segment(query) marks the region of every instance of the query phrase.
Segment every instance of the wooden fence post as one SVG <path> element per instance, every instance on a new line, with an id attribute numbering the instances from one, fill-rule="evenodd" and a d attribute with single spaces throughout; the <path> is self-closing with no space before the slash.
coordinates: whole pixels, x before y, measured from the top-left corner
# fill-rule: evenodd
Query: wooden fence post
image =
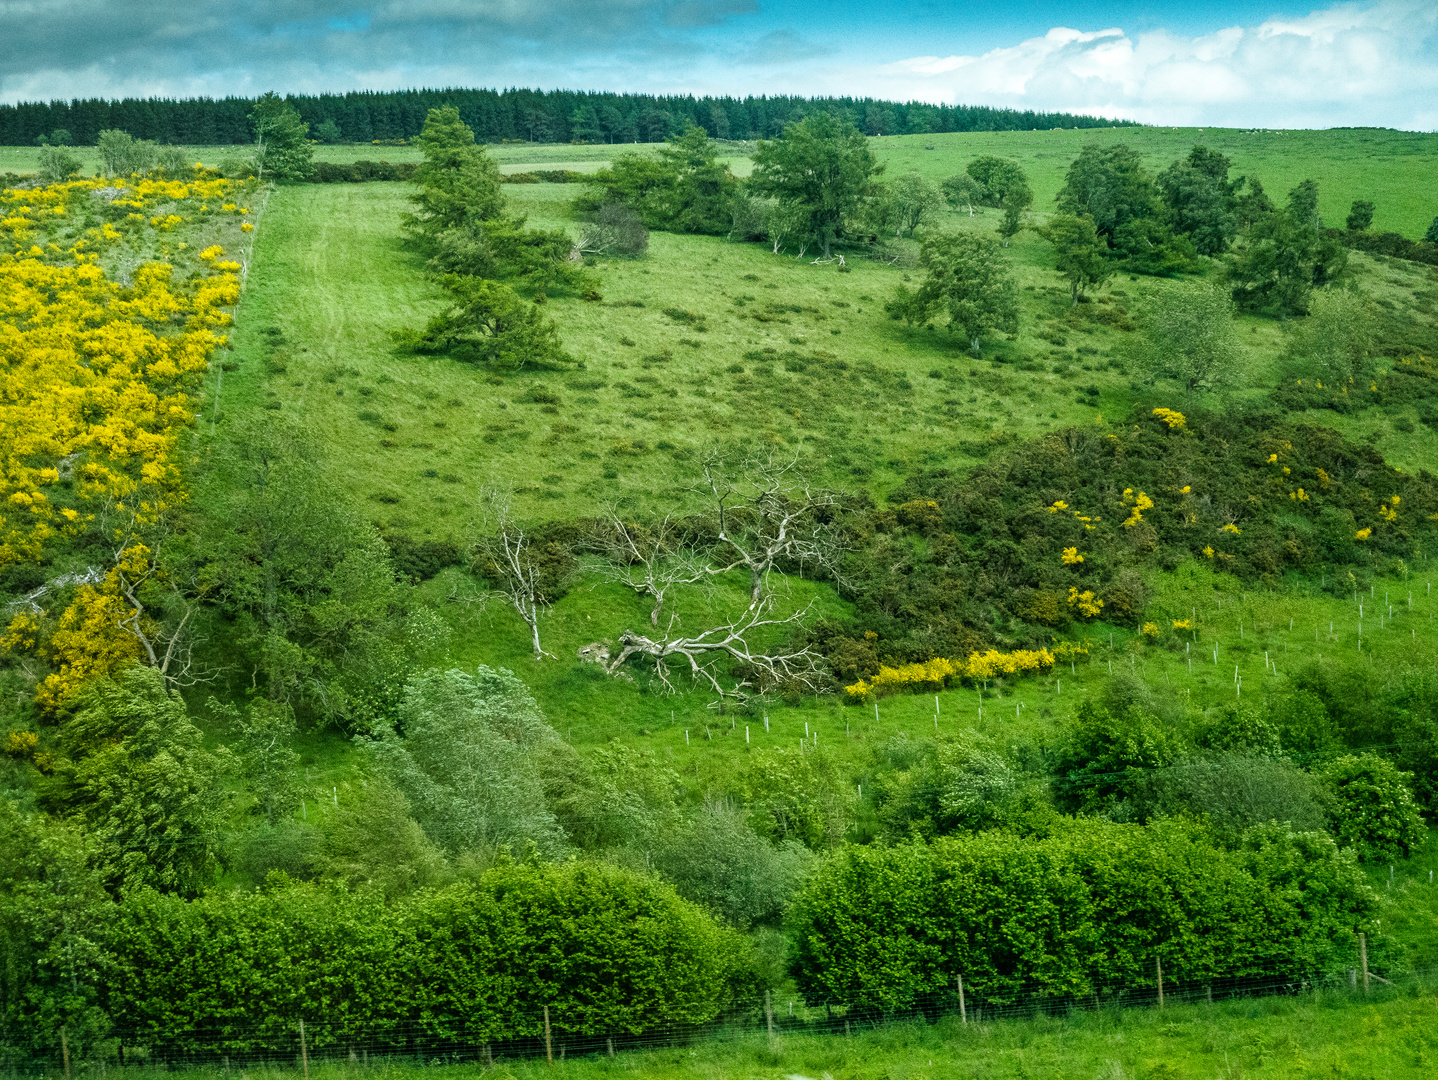
<path id="1" fill-rule="evenodd" d="M 613 1057 L 615 1054 L 614 1046 L 612 1036 L 607 1036 L 606 1040 L 608 1056 Z"/>
<path id="2" fill-rule="evenodd" d="M 70 1058 L 68 1048 L 67 1033 L 66 1028 L 63 1024 L 60 1030 L 62 1057 L 65 1080 L 70 1080 L 71 1075 Z"/>
<path id="3" fill-rule="evenodd" d="M 1158 1006 L 1161 1010 L 1164 1006 L 1163 978 L 1162 974 L 1161 959 L 1156 957 L 1157 988 L 1158 1002 Z"/>
<path id="4" fill-rule="evenodd" d="M 1363 990 L 1366 995 L 1369 991 L 1370 985 L 1366 948 L 1366 933 L 1358 933 L 1359 940 L 1360 962 L 1362 973 L 1362 980 Z"/>
<path id="5" fill-rule="evenodd" d="M 962 974 L 957 974 L 957 985 L 962 1023 L 967 1024 L 967 1017 L 965 997 L 962 979 Z"/>
<path id="6" fill-rule="evenodd" d="M 302 1069 L 304 1080 L 308 1080 L 307 1042 L 303 1019 L 299 1019 L 299 1030 L 301 1046 Z"/>
<path id="7" fill-rule="evenodd" d="M 766 990 L 765 995 L 765 1011 L 768 1036 L 773 1038 L 773 1016 L 771 991 Z"/>
<path id="8" fill-rule="evenodd" d="M 553 1061 L 551 1031 L 549 1008 L 546 1004 L 543 1008 L 544 1032 L 547 1062 L 552 1065 Z"/>

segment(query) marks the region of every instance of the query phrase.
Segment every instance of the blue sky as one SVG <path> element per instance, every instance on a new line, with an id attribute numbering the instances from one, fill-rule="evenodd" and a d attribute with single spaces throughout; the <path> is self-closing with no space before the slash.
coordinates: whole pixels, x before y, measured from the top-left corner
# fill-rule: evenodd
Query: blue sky
<path id="1" fill-rule="evenodd" d="M 151 0 L 0 0 L 0 101 L 80 96 L 223 94 L 451 85 L 560 87 L 659 92 L 849 94 L 1094 112 L 1157 123 L 1244 126 L 1378 125 L 1438 130 L 1438 1 L 1368 0 L 1336 4 L 1211 2 L 1006 3 L 809 0 L 191 0 L 183 5 Z"/>

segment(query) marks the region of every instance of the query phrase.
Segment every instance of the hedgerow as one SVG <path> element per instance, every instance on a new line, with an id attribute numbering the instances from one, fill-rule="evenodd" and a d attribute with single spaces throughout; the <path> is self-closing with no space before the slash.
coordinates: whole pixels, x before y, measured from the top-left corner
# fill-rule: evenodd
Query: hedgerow
<path id="1" fill-rule="evenodd" d="M 1354 860 L 1322 833 L 1295 833 L 1276 825 L 1251 830 L 1238 851 L 1223 850 L 1198 829 L 1174 821 L 1147 827 L 1077 819 L 1047 838 L 993 832 L 886 848 L 849 846 L 836 854 L 811 878 L 790 909 L 795 975 L 804 997 L 871 1013 L 910 1008 L 926 1000 L 948 999 L 961 975 L 970 999 L 1007 1004 L 1022 994 L 1085 998 L 1154 986 L 1157 959 L 1169 981 L 1188 984 L 1257 975 L 1311 978 L 1348 959 L 1354 929 L 1362 929 L 1376 902 Z"/>

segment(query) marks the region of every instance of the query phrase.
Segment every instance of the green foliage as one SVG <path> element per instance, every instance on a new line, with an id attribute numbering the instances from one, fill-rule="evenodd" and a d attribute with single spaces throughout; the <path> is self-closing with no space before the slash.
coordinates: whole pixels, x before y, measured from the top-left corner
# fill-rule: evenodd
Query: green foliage
<path id="1" fill-rule="evenodd" d="M 1189 236 L 1198 255 L 1216 255 L 1226 250 L 1237 230 L 1236 192 L 1243 182 L 1230 183 L 1227 175 L 1232 164 L 1226 156 L 1196 145 L 1187 157 L 1176 162 L 1158 175 L 1157 182 L 1174 231 Z"/>
<path id="2" fill-rule="evenodd" d="M 254 164 L 257 178 L 263 180 L 266 173 L 278 179 L 304 180 L 308 178 L 313 168 L 313 149 L 308 140 L 309 128 L 292 104 L 271 91 L 257 99 L 249 116 L 255 135 Z"/>
<path id="3" fill-rule="evenodd" d="M 388 778 L 408 798 L 415 816 L 431 840 L 451 855 L 469 852 L 491 854 L 505 847 L 519 851 L 532 844 L 552 857 L 566 848 L 565 838 L 545 799 L 539 759 L 555 752 L 560 741 L 525 686 L 510 672 L 480 666 L 474 676 L 458 670 L 427 672 L 412 679 L 403 694 L 393 725 L 382 723 L 365 743 Z"/>
<path id="4" fill-rule="evenodd" d="M 75 712 L 61 724 L 62 757 L 43 788 L 46 807 L 80 824 L 97 843 L 97 859 L 108 885 L 114 889 L 146 887 L 193 894 L 209 882 L 215 871 L 224 804 L 221 779 L 231 760 L 226 750 L 206 751 L 201 731 L 190 721 L 183 699 L 167 689 L 163 676 L 154 668 L 135 666 L 122 671 L 115 680 L 99 679 L 83 690 Z"/>
<path id="5" fill-rule="evenodd" d="M 286 425 L 272 422 L 241 427 L 212 456 L 201 486 L 207 513 L 185 560 L 209 598 L 230 621 L 228 641 L 270 702 L 289 704 L 304 714 L 358 726 L 377 704 L 390 699 L 408 661 L 404 629 L 407 619 L 401 609 L 386 546 L 330 481 L 323 461 L 309 438 Z"/>
<path id="6" fill-rule="evenodd" d="M 1120 143 L 1100 144 L 1092 143 L 1084 146 L 1069 167 L 1064 184 L 1057 195 L 1057 207 L 1062 213 L 1092 218 L 1097 232 L 1113 247 L 1121 230 L 1135 222 L 1159 217 L 1161 205 L 1158 187 L 1144 166 L 1137 150 Z"/>
<path id="7" fill-rule="evenodd" d="M 102 167 L 108 177 L 148 173 L 156 167 L 157 147 L 153 142 L 133 139 L 127 132 L 114 129 L 99 132 L 97 144 Z"/>
<path id="8" fill-rule="evenodd" d="M 343 134 L 339 126 L 331 119 L 327 118 L 316 125 L 314 134 L 319 141 L 326 144 L 335 144 L 343 141 Z"/>
<path id="9" fill-rule="evenodd" d="M 1372 753 L 1339 757 L 1324 764 L 1321 774 L 1328 786 L 1331 802 L 1334 833 L 1340 845 L 1352 848 L 1363 861 L 1380 861 L 1407 857 L 1413 847 L 1427 835 L 1409 786 L 1411 774 L 1403 773 L 1389 761 Z"/>
<path id="10" fill-rule="evenodd" d="M 275 825 L 278 817 L 292 809 L 298 795 L 295 771 L 299 758 L 292 745 L 297 730 L 293 710 L 287 703 L 258 700 L 251 703 L 242 714 L 238 708 L 211 698 L 208 707 L 217 715 L 227 717 L 235 728 L 237 737 L 231 745 L 238 755 L 243 776 L 254 794 L 257 808 L 263 814 L 268 825 Z"/>
<path id="11" fill-rule="evenodd" d="M 1306 317 L 1289 321 L 1286 352 L 1280 360 L 1284 375 L 1294 381 L 1301 379 L 1315 384 L 1321 382 L 1341 389 L 1355 378 L 1371 374 L 1372 361 L 1370 357 L 1374 340 L 1375 313 L 1371 301 L 1355 290 L 1327 289 L 1313 296 Z"/>
<path id="12" fill-rule="evenodd" d="M 1288 207 L 1262 215 L 1246 229 L 1227 268 L 1236 304 L 1245 311 L 1281 316 L 1307 314 L 1313 290 L 1329 284 L 1342 275 L 1347 263 L 1347 252 L 1337 240 L 1324 237 L 1319 231 L 1316 184 L 1307 180 L 1290 191 Z"/>
<path id="13" fill-rule="evenodd" d="M 63 146 L 47 146 L 41 149 L 39 157 L 37 177 L 44 184 L 57 184 L 69 179 L 79 172 L 82 164 L 81 160 Z"/>
<path id="14" fill-rule="evenodd" d="M 1351 232 L 1367 231 L 1371 226 L 1375 208 L 1372 201 L 1366 200 L 1355 200 L 1346 219 L 1346 228 Z"/>
<path id="15" fill-rule="evenodd" d="M 880 228 L 899 237 L 912 234 L 927 220 L 932 219 L 945 200 L 937 185 L 916 172 L 908 172 L 880 185 L 875 202 L 874 217 Z"/>
<path id="16" fill-rule="evenodd" d="M 989 196 L 986 188 L 969 174 L 965 173 L 946 177 L 939 185 L 944 197 L 950 206 L 956 209 L 966 209 L 972 217 L 975 204 L 983 205 Z"/>
<path id="17" fill-rule="evenodd" d="M 913 837 L 930 838 L 955 832 L 978 832 L 998 827 L 1017 826 L 1026 820 L 1034 806 L 1026 804 L 1022 774 L 990 740 L 971 732 L 916 749 L 905 739 L 892 742 L 882 755 L 894 771 L 881 773 L 869 786 L 888 836 L 900 840 Z"/>
<path id="18" fill-rule="evenodd" d="M 452 105 L 429 110 L 422 133 L 415 140 L 425 158 L 412 177 L 418 189 L 410 198 L 418 210 L 404 219 L 405 228 L 432 249 L 446 231 L 498 218 L 503 214 L 504 204 L 498 167 L 475 141 L 474 135 Z"/>
<path id="19" fill-rule="evenodd" d="M 1081 705 L 1055 758 L 1054 794 L 1060 805 L 1073 810 L 1104 811 L 1141 798 L 1150 773 L 1173 766 L 1185 750 L 1185 740 L 1171 717 L 1162 717 L 1150 694 L 1141 685 L 1121 683 L 1112 688 L 1104 702 L 1090 700 Z"/>
<path id="20" fill-rule="evenodd" d="M 1298 834 L 1274 825 L 1256 831 L 1241 852 L 1225 852 L 1199 830 L 1171 822 L 1142 828 L 1085 820 L 1043 840 L 994 832 L 884 849 L 849 847 L 827 860 L 796 899 L 788 923 L 795 942 L 794 974 L 806 999 L 841 1003 L 868 1013 L 910 1007 L 927 996 L 950 994 L 960 973 L 970 1001 L 1010 1001 L 1022 990 L 1061 995 L 1105 994 L 1153 984 L 1155 956 L 1162 959 L 1165 977 L 1180 982 L 1249 975 L 1311 977 L 1348 958 L 1352 932 L 1374 908 L 1374 898 L 1352 860 L 1320 834 Z"/>
<path id="21" fill-rule="evenodd" d="M 928 276 L 914 293 L 901 284 L 885 309 L 891 317 L 911 324 L 928 322 L 940 313 L 948 315 L 947 329 L 961 333 L 977 356 L 983 332 L 991 329 L 1013 334 L 1018 328 L 1018 289 L 997 243 L 991 239 L 966 232 L 935 237 L 924 242 L 919 259 Z"/>
<path id="22" fill-rule="evenodd" d="M 818 245 L 827 259 L 834 241 L 844 235 L 846 224 L 852 220 L 872 191 L 873 178 L 881 171 L 865 137 L 853 125 L 824 112 L 787 125 L 781 138 L 761 143 L 753 156 L 754 170 L 748 185 L 757 194 L 777 199 L 781 206 L 792 209 L 803 219 L 799 231 Z"/>
<path id="23" fill-rule="evenodd" d="M 420 889 L 440 885 L 450 877 L 444 856 L 410 814 L 410 803 L 399 790 L 379 777 L 368 782 L 355 799 L 336 809 L 326 823 L 314 853 L 314 870 L 319 878 L 343 882 L 349 889 L 376 891 L 389 902 Z"/>
<path id="24" fill-rule="evenodd" d="M 99 843 L 77 825 L 23 810 L 9 798 L 0 798 L 0 1057 L 16 1053 L 50 1055 L 60 1026 L 66 1027 L 72 1053 L 81 1060 L 103 1049 L 111 1026 L 104 1005 L 107 930 L 114 909 L 99 862 Z"/>
<path id="25" fill-rule="evenodd" d="M 645 226 L 672 232 L 723 235 L 730 231 L 732 207 L 739 185 L 726 164 L 717 160 L 718 148 L 702 128 L 691 124 L 683 135 L 671 136 L 652 158 L 636 154 L 619 154 L 610 167 L 593 174 L 590 189 L 575 204 L 581 210 L 598 210 L 610 202 L 636 211 Z"/>
<path id="26" fill-rule="evenodd" d="M 966 167 L 967 174 L 978 186 L 981 201 L 1001 209 L 1016 208 L 1022 210 L 1033 203 L 1033 193 L 1027 177 L 1020 165 L 1011 159 L 989 156 L 982 156 L 971 161 Z"/>
<path id="27" fill-rule="evenodd" d="M 839 762 L 822 750 L 792 751 L 784 747 L 750 754 L 742 769 L 726 783 L 726 793 L 735 797 L 748 811 L 750 823 L 757 833 L 779 846 L 793 840 L 817 851 L 840 846 L 853 820 L 855 796 Z"/>
<path id="28" fill-rule="evenodd" d="M 505 284 L 471 276 L 450 273 L 441 280 L 452 299 L 448 308 L 430 319 L 422 331 L 404 330 L 395 335 L 400 346 L 421 353 L 448 353 L 461 360 L 508 372 L 518 371 L 526 367 L 551 368 L 567 367 L 573 361 L 560 344 L 556 325 L 537 308 Z"/>
<path id="29" fill-rule="evenodd" d="M 674 885 L 679 894 L 742 931 L 761 925 L 778 925 L 788 902 L 810 868 L 814 857 L 804 845 L 790 838 L 773 845 L 757 835 L 748 825 L 743 814 L 726 806 L 710 805 L 679 827 L 654 836 L 650 865 Z"/>
<path id="30" fill-rule="evenodd" d="M 215 893 L 190 903 L 144 891 L 126 898 L 109 938 L 108 1007 L 113 1024 L 160 1055 L 288 1050 L 293 1041 L 294 1016 L 305 1015 L 311 1054 L 363 1040 L 373 1049 L 404 1046 L 406 1038 L 477 1043 L 540 1035 L 546 1005 L 557 1034 L 631 1034 L 712 1020 L 728 1000 L 730 970 L 740 948 L 735 937 L 661 883 L 616 869 L 580 864 L 552 867 L 502 862 L 474 882 L 418 893 L 389 909 L 376 894 L 294 883 L 276 874 L 263 891 Z"/>
<path id="31" fill-rule="evenodd" d="M 1238 844 L 1247 830 L 1276 821 L 1299 832 L 1321 833 L 1328 825 L 1321 782 L 1283 758 L 1233 754 L 1189 755 L 1147 779 L 1142 796 L 1146 816 L 1186 815 L 1206 821 L 1226 844 Z"/>
<path id="32" fill-rule="evenodd" d="M 1056 214 L 1035 231 L 1054 246 L 1056 259 L 1055 270 L 1070 283 L 1071 302 L 1075 307 L 1088 291 L 1099 286 L 1114 273 L 1114 265 L 1107 255 L 1107 244 L 1099 234 L 1092 218 L 1086 215 Z"/>
<path id="33" fill-rule="evenodd" d="M 1190 396 L 1197 390 L 1226 390 L 1236 386 L 1243 367 L 1244 356 L 1235 324 L 1233 303 L 1226 291 L 1203 282 L 1192 282 L 1181 288 L 1164 289 L 1142 312 L 1144 337 L 1136 352 L 1137 365 L 1152 379 L 1163 377 L 1177 381 Z"/>

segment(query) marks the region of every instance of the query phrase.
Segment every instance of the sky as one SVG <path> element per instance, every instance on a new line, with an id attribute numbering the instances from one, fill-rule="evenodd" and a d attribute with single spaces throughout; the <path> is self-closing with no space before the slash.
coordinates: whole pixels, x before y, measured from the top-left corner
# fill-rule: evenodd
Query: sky
<path id="1" fill-rule="evenodd" d="M 1264 127 L 1380 126 L 1438 131 L 1438 0 L 1364 0 L 1320 6 L 1292 0 L 1164 0 L 1061 3 L 1049 0 L 481 0 L 0 0 L 0 102 L 78 97 L 238 95 L 448 86 L 515 86 L 669 93 L 847 95 L 1082 112 L 1169 125 Z"/>

